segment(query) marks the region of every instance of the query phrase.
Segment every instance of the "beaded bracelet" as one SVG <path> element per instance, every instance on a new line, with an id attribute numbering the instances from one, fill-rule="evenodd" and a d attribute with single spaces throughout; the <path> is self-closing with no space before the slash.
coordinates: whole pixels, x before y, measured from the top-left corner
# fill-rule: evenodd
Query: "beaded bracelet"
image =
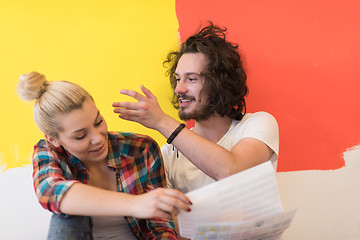
<path id="1" fill-rule="evenodd" d="M 172 142 L 179 133 L 185 126 L 185 124 L 183 123 L 181 124 L 180 124 L 170 136 L 167 140 L 167 143 L 169 144 L 173 143 Z"/>

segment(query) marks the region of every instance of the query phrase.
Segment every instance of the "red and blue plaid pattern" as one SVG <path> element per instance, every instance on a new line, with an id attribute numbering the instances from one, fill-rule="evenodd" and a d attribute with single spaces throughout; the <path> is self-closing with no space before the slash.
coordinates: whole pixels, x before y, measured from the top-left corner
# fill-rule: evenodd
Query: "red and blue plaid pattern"
<path id="1" fill-rule="evenodd" d="M 132 133 L 116 132 L 108 132 L 109 141 L 108 166 L 116 171 L 118 188 L 122 192 L 133 194 L 135 195 L 145 193 L 159 187 L 166 187 L 166 183 L 164 170 L 161 153 L 157 144 L 153 139 L 147 136 Z M 62 197 L 72 185 L 77 182 L 81 182 L 87 185 L 89 177 L 87 169 L 82 165 L 81 161 L 61 147 L 56 148 L 46 140 L 41 139 L 34 147 L 33 160 L 33 170 L 34 188 L 40 203 L 43 207 L 57 214 L 62 214 L 59 208 Z M 132 231 L 138 239 L 177 239 L 173 227 L 173 222 L 163 219 L 156 218 L 150 219 L 139 219 L 131 217 L 125 217 Z"/>

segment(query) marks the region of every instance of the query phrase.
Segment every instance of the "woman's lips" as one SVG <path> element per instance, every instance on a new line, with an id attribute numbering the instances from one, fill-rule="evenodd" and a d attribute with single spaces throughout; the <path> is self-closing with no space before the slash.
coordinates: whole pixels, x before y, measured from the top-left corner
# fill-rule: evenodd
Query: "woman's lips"
<path id="1" fill-rule="evenodd" d="M 105 145 L 104 143 L 101 147 L 94 149 L 96 150 L 92 150 L 89 152 L 94 153 L 99 153 L 103 151 L 104 149 L 104 145 Z"/>

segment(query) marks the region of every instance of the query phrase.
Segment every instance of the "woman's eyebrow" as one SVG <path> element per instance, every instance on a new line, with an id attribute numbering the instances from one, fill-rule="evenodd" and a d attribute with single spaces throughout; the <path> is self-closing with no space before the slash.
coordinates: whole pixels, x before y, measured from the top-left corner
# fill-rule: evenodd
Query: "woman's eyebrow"
<path id="1" fill-rule="evenodd" d="M 85 128 L 81 128 L 83 129 L 79 129 L 72 132 L 71 134 L 74 134 L 85 130 Z M 94 122 L 96 122 L 96 118 L 97 120 L 100 114 L 100 111 L 99 110 L 97 114 Z"/>

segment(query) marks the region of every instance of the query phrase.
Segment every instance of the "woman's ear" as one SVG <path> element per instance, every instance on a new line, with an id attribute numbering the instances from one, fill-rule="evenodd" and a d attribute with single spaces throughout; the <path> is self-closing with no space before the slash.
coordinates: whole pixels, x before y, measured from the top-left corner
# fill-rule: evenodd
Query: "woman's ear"
<path id="1" fill-rule="evenodd" d="M 57 138 L 54 137 L 49 135 L 45 134 L 45 138 L 56 147 L 60 147 L 60 145 L 61 145 L 57 139 Z"/>

